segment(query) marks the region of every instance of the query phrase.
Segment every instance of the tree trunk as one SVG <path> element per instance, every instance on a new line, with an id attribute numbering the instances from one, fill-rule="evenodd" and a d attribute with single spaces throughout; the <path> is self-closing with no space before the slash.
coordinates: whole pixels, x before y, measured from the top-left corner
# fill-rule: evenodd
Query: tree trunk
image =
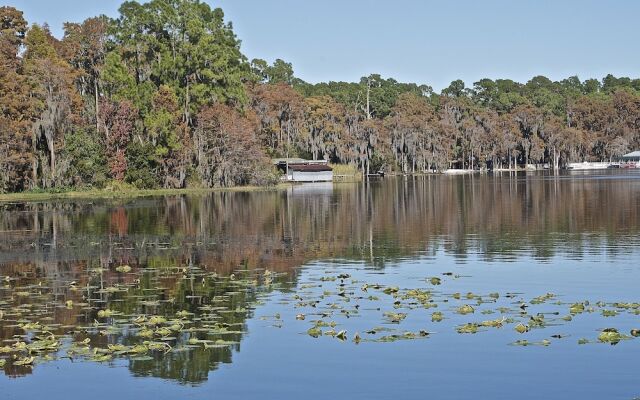
<path id="1" fill-rule="evenodd" d="M 369 78 L 367 80 L 367 86 L 366 105 L 366 114 L 367 120 L 370 120 L 371 118 L 370 107 L 370 92 L 371 82 Z"/>
<path id="2" fill-rule="evenodd" d="M 51 139 L 47 138 L 48 142 L 48 146 L 50 155 L 51 181 L 51 186 L 55 186 L 55 176 L 56 160 L 54 144 L 52 138 Z"/>
<path id="3" fill-rule="evenodd" d="M 185 103 L 184 114 L 185 118 L 185 122 L 189 127 L 190 125 L 190 121 L 189 123 L 190 118 L 189 107 L 189 100 L 190 102 L 189 95 L 189 78 L 187 75 L 186 80 L 186 86 Z"/>
<path id="4" fill-rule="evenodd" d="M 94 86 L 95 106 L 95 114 L 96 126 L 96 130 L 98 133 L 100 128 L 99 119 L 99 104 L 98 85 L 97 78 L 98 77 L 94 78 Z"/>

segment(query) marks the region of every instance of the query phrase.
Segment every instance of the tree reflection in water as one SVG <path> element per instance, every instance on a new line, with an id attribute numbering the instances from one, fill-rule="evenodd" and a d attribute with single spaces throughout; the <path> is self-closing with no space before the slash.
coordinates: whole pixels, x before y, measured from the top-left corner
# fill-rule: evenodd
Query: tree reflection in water
<path id="1" fill-rule="evenodd" d="M 637 175 L 617 172 L 598 177 L 526 175 L 501 177 L 481 176 L 397 178 L 367 184 L 296 187 L 290 190 L 247 193 L 229 192 L 122 200 L 68 201 L 2 205 L 0 217 L 0 276 L 6 277 L 0 293 L 0 308 L 5 311 L 0 330 L 1 347 L 25 331 L 17 325 L 27 320 L 45 325 L 55 334 L 79 341 L 89 338 L 92 345 L 103 349 L 116 343 L 131 347 L 142 342 L 133 323 L 117 321 L 139 315 L 156 315 L 175 320 L 177 312 L 188 311 L 192 329 L 172 333 L 172 353 L 150 352 L 144 356 L 124 358 L 135 375 L 161 377 L 187 383 L 200 383 L 221 363 L 231 363 L 233 352 L 239 350 L 246 319 L 252 317 L 252 308 L 263 291 L 295 287 L 296 268 L 312 260 L 339 258 L 362 260 L 377 269 L 400 259 L 445 252 L 463 262 L 469 254 L 508 262 L 525 253 L 545 262 L 559 253 L 577 260 L 592 252 L 624 253 L 636 245 L 640 216 L 640 180 Z M 222 346 L 191 345 L 188 339 L 214 340 L 223 336 L 209 335 L 206 327 L 229 326 L 235 333 L 222 337 L 233 344 Z M 32 368 L 8 363 L 4 367 L 6 375 L 21 376 L 31 372 Z M 260 271 L 265 269 L 281 273 L 274 284 L 265 286 Z M 119 313 L 106 321 L 98 316 L 98 311 L 107 309 Z M 106 330 L 105 321 L 123 328 L 112 332 Z M 130 265 L 132 273 L 117 272 L 116 267 Z"/>

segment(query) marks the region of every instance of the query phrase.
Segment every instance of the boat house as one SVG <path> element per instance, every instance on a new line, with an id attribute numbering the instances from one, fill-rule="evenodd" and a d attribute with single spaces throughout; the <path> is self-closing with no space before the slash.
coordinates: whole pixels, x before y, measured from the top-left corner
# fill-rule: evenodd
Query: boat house
<path id="1" fill-rule="evenodd" d="M 283 179 L 292 182 L 331 182 L 333 179 L 333 170 L 328 164 L 326 160 L 308 160 L 297 158 L 286 158 L 282 159 L 274 159 L 273 164 L 277 166 L 284 174 Z"/>
<path id="2" fill-rule="evenodd" d="M 640 162 L 640 151 L 635 151 L 624 155 L 621 157 L 621 161 L 628 162 Z"/>
<path id="3" fill-rule="evenodd" d="M 640 168 L 640 151 L 635 151 L 624 155 L 620 157 L 620 167 L 623 168 Z"/>

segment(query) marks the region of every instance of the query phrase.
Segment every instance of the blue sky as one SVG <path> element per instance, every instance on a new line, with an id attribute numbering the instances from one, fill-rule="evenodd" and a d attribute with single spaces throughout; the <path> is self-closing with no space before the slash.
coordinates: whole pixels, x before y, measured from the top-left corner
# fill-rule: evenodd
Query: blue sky
<path id="1" fill-rule="evenodd" d="M 640 12 L 640 1 L 626 0 L 597 1 L 593 0 L 470 0 L 466 1 L 386 0 L 206 0 L 209 4 L 222 8 L 242 43 L 243 52 L 250 58 L 281 59 L 292 62 L 297 76 L 309 82 L 336 80 L 352 81 L 370 73 L 377 73 L 402 81 L 428 84 L 438 91 L 455 79 L 462 79 L 469 85 L 482 78 L 508 78 L 524 82 L 536 75 L 544 75 L 556 80 L 575 74 L 584 79 L 593 77 L 601 78 L 609 72 L 617 76 L 639 77 L 640 67 L 640 29 L 636 20 Z M 5 2 L 24 11 L 29 22 L 48 22 L 57 37 L 61 34 L 63 21 L 78 21 L 100 14 L 115 16 L 121 0 L 6 0 Z"/>

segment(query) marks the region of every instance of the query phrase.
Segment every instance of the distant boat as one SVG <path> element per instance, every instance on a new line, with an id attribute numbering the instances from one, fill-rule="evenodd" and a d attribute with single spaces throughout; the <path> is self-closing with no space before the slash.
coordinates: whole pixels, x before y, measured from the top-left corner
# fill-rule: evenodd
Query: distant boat
<path id="1" fill-rule="evenodd" d="M 448 169 L 443 171 L 444 174 L 455 175 L 465 174 L 469 174 L 477 172 L 477 171 L 470 169 Z"/>
<path id="2" fill-rule="evenodd" d="M 589 162 L 585 161 L 580 163 L 567 163 L 567 170 L 601 170 L 610 168 L 611 163 L 607 162 Z"/>
<path id="3" fill-rule="evenodd" d="M 640 166 L 638 162 L 622 162 L 624 163 L 620 163 L 619 168 L 630 169 L 635 169 L 640 168 Z"/>

